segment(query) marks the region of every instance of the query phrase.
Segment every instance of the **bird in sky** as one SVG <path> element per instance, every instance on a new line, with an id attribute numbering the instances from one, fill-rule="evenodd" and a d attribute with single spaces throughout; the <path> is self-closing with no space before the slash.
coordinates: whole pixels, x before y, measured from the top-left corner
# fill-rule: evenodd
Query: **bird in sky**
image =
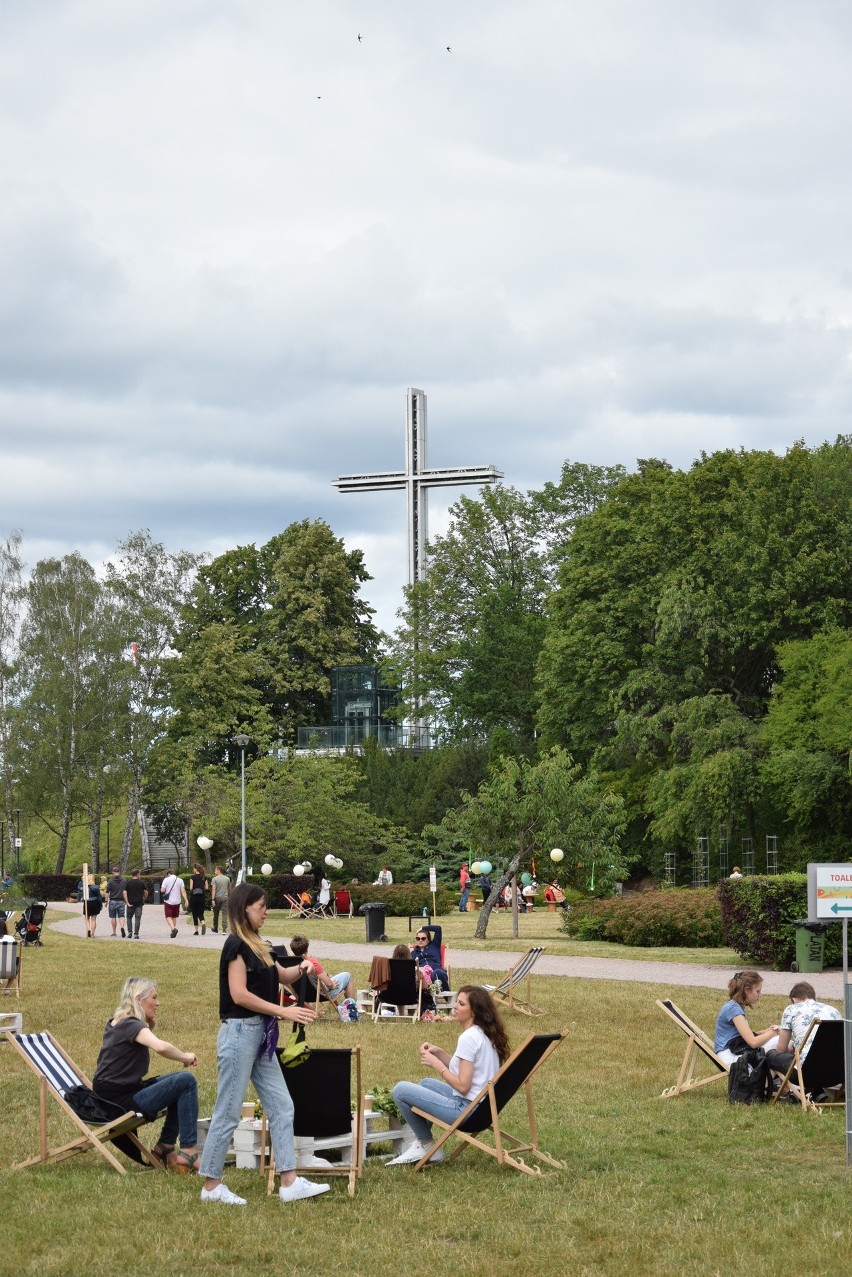
<path id="1" fill-rule="evenodd" d="M 362 37 L 360 33 L 359 33 L 357 37 L 359 43 L 362 42 Z"/>
<path id="2" fill-rule="evenodd" d="M 446 51 L 449 53 L 453 52 L 452 51 L 451 46 L 446 46 Z"/>

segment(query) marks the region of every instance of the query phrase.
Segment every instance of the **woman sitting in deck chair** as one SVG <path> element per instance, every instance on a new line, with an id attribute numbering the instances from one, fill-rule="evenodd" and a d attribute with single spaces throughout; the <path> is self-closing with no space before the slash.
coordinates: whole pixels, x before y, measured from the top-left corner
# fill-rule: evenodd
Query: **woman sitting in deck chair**
<path id="1" fill-rule="evenodd" d="M 172 1072 L 145 1080 L 151 1050 L 188 1068 L 197 1066 L 196 1053 L 183 1051 L 154 1033 L 159 1000 L 156 983 L 144 977 L 129 977 L 124 984 L 119 1005 L 106 1027 L 91 1087 L 97 1095 L 132 1110 L 154 1114 L 166 1107 L 167 1112 L 158 1143 L 151 1150 L 152 1154 L 180 1173 L 194 1171 L 198 1156 L 197 1143 L 198 1097 L 196 1078 L 188 1072 Z M 175 1141 L 180 1136 L 180 1152 L 175 1152 Z"/>
<path id="2" fill-rule="evenodd" d="M 393 1089 L 393 1098 L 415 1136 L 413 1143 L 387 1165 L 414 1164 L 426 1156 L 433 1142 L 431 1122 L 412 1111 L 415 1107 L 452 1124 L 510 1055 L 509 1043 L 498 1011 L 489 993 L 479 986 L 463 986 L 458 992 L 452 1015 L 462 1030 L 452 1057 L 438 1046 L 425 1042 L 420 1047 L 420 1063 L 436 1070 L 442 1079 L 424 1078 L 420 1084 L 400 1082 Z M 435 1154 L 434 1161 L 444 1161 L 442 1148 Z"/>

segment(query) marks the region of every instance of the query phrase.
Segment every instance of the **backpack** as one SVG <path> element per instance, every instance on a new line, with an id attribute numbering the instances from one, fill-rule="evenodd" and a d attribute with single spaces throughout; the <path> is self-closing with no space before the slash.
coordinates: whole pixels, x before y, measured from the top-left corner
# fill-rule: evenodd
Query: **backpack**
<path id="1" fill-rule="evenodd" d="M 743 1103 L 748 1104 L 768 1102 L 773 1094 L 773 1086 L 771 1070 L 763 1048 L 749 1048 L 738 1056 L 729 1071 L 728 1088 L 728 1099 L 730 1103 Z"/>

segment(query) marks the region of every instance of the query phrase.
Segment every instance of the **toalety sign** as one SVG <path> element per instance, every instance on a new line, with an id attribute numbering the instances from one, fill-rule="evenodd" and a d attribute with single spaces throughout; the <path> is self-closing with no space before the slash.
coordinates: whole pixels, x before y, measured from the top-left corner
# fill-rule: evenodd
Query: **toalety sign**
<path id="1" fill-rule="evenodd" d="M 808 881 L 808 915 L 810 921 L 825 920 L 841 920 L 852 916 L 852 864 L 809 864 L 807 869 Z"/>

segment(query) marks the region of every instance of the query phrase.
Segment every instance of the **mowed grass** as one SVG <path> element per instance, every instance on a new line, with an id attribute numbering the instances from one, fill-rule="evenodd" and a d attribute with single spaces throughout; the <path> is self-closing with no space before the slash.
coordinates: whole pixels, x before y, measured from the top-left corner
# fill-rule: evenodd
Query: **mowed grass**
<path id="1" fill-rule="evenodd" d="M 499 1168 L 477 1151 L 425 1174 L 368 1163 L 353 1200 L 340 1179 L 325 1198 L 287 1207 L 268 1197 L 258 1173 L 228 1169 L 227 1182 L 250 1201 L 245 1210 L 200 1205 L 198 1180 L 131 1169 L 123 1178 L 88 1153 L 51 1168 L 9 1172 L 9 1164 L 35 1152 L 38 1127 L 38 1093 L 34 1078 L 8 1047 L 0 1047 L 0 1274 L 187 1274 L 298 1271 L 300 1275 L 343 1273 L 371 1277 L 425 1270 L 453 1274 L 591 1274 L 612 1277 L 688 1274 L 771 1274 L 800 1255 L 812 1275 L 844 1272 L 850 1233 L 842 1111 L 809 1116 L 793 1108 L 731 1108 L 720 1082 L 674 1101 L 657 1098 L 677 1074 L 685 1040 L 654 1006 L 654 998 L 671 994 L 689 1015 L 710 1029 L 720 1001 L 716 991 L 537 976 L 534 997 L 548 1012 L 531 1022 L 518 1014 L 507 1018 L 513 1045 L 533 1029 L 568 1029 L 569 1037 L 538 1076 L 534 1089 L 542 1146 L 565 1160 L 568 1169 L 534 1178 Z M 44 930 L 45 948 L 25 953 L 23 999 L 3 998 L 2 1010 L 21 1009 L 27 1030 L 49 1028 L 86 1072 L 92 1071 L 106 1020 L 127 974 L 146 974 L 157 980 L 163 1002 L 160 1032 L 201 1057 L 198 1072 L 202 1114 L 210 1113 L 215 1094 L 217 952 L 124 941 L 92 943 Z M 457 1033 L 451 1024 L 360 1023 L 350 1027 L 328 1018 L 308 1030 L 314 1045 L 361 1044 L 365 1087 L 421 1076 L 416 1047 L 425 1036 L 451 1047 Z M 778 1019 L 784 999 L 765 996 L 753 1021 L 759 1025 Z M 71 1133 L 54 1104 L 49 1112 L 52 1143 Z M 509 1129 L 523 1127 L 523 1099 L 506 1111 Z M 456 968 L 453 983 L 489 978 L 488 972 Z M 363 984 L 368 966 L 353 964 L 356 981 Z M 269 933 L 288 933 L 276 921 Z"/>

